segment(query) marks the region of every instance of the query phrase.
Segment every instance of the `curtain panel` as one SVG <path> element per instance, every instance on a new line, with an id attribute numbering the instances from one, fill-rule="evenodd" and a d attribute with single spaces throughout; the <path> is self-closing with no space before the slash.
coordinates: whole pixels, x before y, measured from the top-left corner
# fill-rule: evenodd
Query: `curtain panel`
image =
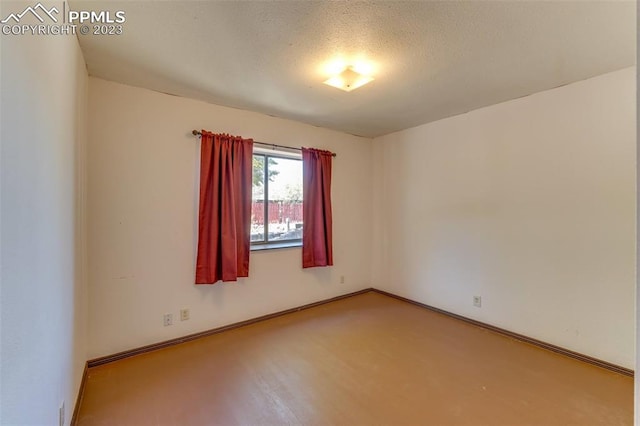
<path id="1" fill-rule="evenodd" d="M 252 170 L 253 140 L 224 134 L 216 134 L 202 130 L 201 146 L 200 193 L 198 239 L 195 284 L 213 284 L 219 281 L 237 281 L 237 277 L 247 277 L 249 270 Z"/>
<path id="2" fill-rule="evenodd" d="M 332 162 L 333 154 L 328 151 L 306 148 L 302 148 L 303 164 L 303 237 L 302 258 L 303 268 L 333 265 L 332 234 L 331 180 Z"/>

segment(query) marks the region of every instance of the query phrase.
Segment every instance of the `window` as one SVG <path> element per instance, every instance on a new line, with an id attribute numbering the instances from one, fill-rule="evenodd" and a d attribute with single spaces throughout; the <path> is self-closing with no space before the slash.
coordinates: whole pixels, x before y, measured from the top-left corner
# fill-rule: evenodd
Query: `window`
<path id="1" fill-rule="evenodd" d="M 254 150 L 253 161 L 252 204 L 251 219 L 251 244 L 254 249 L 297 245 L 301 245 L 303 224 L 302 213 L 303 198 L 302 191 L 302 161 L 300 157 L 283 154 L 264 153 Z"/>

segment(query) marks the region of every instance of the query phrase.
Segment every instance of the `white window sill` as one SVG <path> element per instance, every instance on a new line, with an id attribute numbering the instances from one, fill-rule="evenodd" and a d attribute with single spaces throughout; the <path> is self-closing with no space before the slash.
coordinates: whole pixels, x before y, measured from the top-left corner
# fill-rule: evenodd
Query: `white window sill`
<path id="1" fill-rule="evenodd" d="M 260 251 L 278 249 L 291 248 L 302 247 L 302 241 L 288 241 L 286 242 L 274 242 L 270 243 L 262 244 L 251 245 L 250 250 L 253 251 Z"/>

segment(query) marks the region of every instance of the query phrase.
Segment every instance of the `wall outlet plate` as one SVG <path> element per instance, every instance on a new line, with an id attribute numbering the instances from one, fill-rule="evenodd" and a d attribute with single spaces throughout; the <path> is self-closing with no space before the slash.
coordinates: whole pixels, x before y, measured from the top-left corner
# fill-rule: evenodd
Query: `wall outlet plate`
<path id="1" fill-rule="evenodd" d="M 173 318 L 172 314 L 164 314 L 163 318 L 163 322 L 164 326 L 171 326 L 173 323 Z"/>
<path id="2" fill-rule="evenodd" d="M 184 308 L 186 309 L 180 309 L 180 320 L 183 321 L 189 320 L 190 316 L 190 314 L 189 309 Z"/>
<path id="3" fill-rule="evenodd" d="M 482 303 L 482 301 L 481 296 L 473 296 L 473 305 L 476 307 L 481 307 Z"/>

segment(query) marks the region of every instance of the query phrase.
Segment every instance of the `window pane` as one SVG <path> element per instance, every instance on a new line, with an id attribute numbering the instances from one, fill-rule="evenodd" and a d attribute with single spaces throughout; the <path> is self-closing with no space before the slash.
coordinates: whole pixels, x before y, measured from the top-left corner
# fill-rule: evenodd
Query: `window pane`
<path id="1" fill-rule="evenodd" d="M 269 157 L 267 166 L 269 179 L 268 186 L 268 241 L 277 241 L 302 239 L 302 205 L 303 201 L 302 190 L 302 160 L 290 159 Z"/>
<path id="2" fill-rule="evenodd" d="M 252 196 L 251 223 L 251 242 L 258 242 L 265 241 L 264 219 L 265 181 L 265 157 L 262 155 L 253 155 L 253 173 Z"/>

